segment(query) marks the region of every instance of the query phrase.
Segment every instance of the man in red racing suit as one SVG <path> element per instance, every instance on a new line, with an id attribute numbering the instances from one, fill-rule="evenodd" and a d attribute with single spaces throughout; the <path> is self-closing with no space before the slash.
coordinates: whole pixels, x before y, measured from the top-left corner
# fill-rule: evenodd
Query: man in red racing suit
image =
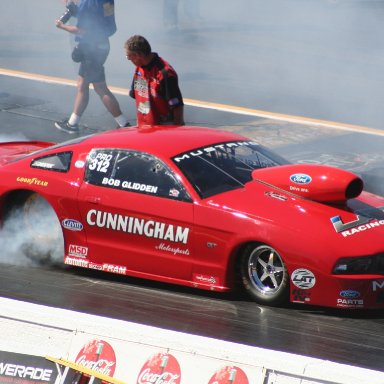
<path id="1" fill-rule="evenodd" d="M 164 60 L 156 53 L 151 51 L 151 47 L 147 40 L 143 37 L 138 35 L 134 35 L 127 40 L 124 46 L 127 59 L 131 61 L 136 67 L 130 92 L 130 96 L 136 100 L 137 118 L 137 122 L 138 126 L 148 126 L 165 124 L 184 125 L 184 105 L 182 95 L 178 83 L 178 78 L 177 74 L 170 64 Z"/>

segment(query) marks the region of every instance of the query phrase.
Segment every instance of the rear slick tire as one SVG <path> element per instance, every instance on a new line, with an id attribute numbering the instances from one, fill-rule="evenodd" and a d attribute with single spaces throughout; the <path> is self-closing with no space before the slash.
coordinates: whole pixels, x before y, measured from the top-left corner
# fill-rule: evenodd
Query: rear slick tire
<path id="1" fill-rule="evenodd" d="M 35 263 L 41 265 L 63 263 L 64 244 L 62 231 L 60 223 L 55 211 L 46 199 L 40 195 L 35 193 L 21 193 L 13 198 L 12 206 L 6 214 L 4 226 L 11 224 L 15 232 L 17 228 L 19 233 L 14 233 L 19 245 L 19 251 Z"/>

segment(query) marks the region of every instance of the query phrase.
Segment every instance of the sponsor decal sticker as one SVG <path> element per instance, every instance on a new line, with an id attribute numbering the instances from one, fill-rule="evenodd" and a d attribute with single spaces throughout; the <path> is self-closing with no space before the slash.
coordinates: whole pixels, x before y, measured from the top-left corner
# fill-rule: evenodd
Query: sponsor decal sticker
<path id="1" fill-rule="evenodd" d="M 73 231 L 81 231 L 83 230 L 83 226 L 79 221 L 72 219 L 67 218 L 62 221 L 62 226 L 66 229 Z"/>
<path id="2" fill-rule="evenodd" d="M 64 261 L 64 265 L 65 264 L 78 267 L 88 268 L 89 266 L 89 261 L 87 260 L 70 257 L 65 257 Z"/>
<path id="3" fill-rule="evenodd" d="M 15 353 L 2 351 L 0 362 L 0 382 L 3 383 L 28 384 L 54 383 L 57 377 L 57 373 L 52 370 L 51 363 L 42 357 Z"/>
<path id="4" fill-rule="evenodd" d="M 37 178 L 31 178 L 21 177 L 17 177 L 16 180 L 18 182 L 30 185 L 36 185 L 46 187 L 48 186 L 48 182 L 47 181 L 43 181 Z"/>
<path id="5" fill-rule="evenodd" d="M 337 305 L 338 307 L 349 308 L 363 308 L 364 306 L 364 300 L 362 299 L 350 299 L 341 298 L 337 299 Z"/>
<path id="6" fill-rule="evenodd" d="M 97 339 L 94 339 L 86 344 L 81 350 L 78 354 L 75 361 L 76 363 L 89 369 L 94 370 L 102 374 L 112 377 L 114 374 L 116 367 L 116 356 L 114 351 L 110 344 L 105 341 Z"/>
<path id="7" fill-rule="evenodd" d="M 102 271 L 103 269 L 103 265 L 91 262 L 90 262 L 88 266 L 89 269 L 99 270 Z"/>
<path id="8" fill-rule="evenodd" d="M 175 190 L 174 188 L 169 191 L 169 196 L 177 198 L 177 196 L 178 198 L 180 193 L 176 188 Z"/>
<path id="9" fill-rule="evenodd" d="M 85 162 L 82 160 L 77 160 L 74 165 L 76 168 L 83 168 L 85 166 Z"/>
<path id="10" fill-rule="evenodd" d="M 169 384 L 180 384 L 181 380 L 181 373 L 180 366 L 177 360 L 173 355 L 166 353 L 157 353 L 147 360 L 140 372 L 137 379 L 136 384 L 152 384 L 156 383 Z"/>
<path id="11" fill-rule="evenodd" d="M 302 185 L 311 183 L 312 179 L 309 175 L 300 173 L 298 173 L 290 176 L 290 179 L 293 183 L 298 184 L 302 184 Z"/>
<path id="12" fill-rule="evenodd" d="M 111 154 L 98 153 L 97 155 L 89 159 L 89 164 L 88 166 L 89 170 L 98 172 L 103 173 L 107 173 L 108 169 L 110 166 L 110 162 L 112 158 Z"/>
<path id="13" fill-rule="evenodd" d="M 146 220 L 131 216 L 125 216 L 118 214 L 114 214 L 93 209 L 88 211 L 86 219 L 88 225 L 100 228 L 110 229 L 114 231 L 124 232 L 130 234 L 135 234 L 141 236 L 179 243 L 187 244 L 189 232 L 189 228 L 164 223 L 151 220 Z"/>
<path id="14" fill-rule="evenodd" d="M 257 145 L 257 143 L 251 141 L 249 142 L 239 141 L 241 142 L 233 142 L 220 144 L 213 146 L 203 148 L 193 151 L 184 154 L 180 156 L 176 156 L 173 160 L 177 163 L 180 163 L 181 161 L 196 157 L 213 152 L 215 152 L 218 150 L 229 149 L 235 147 Z"/>
<path id="15" fill-rule="evenodd" d="M 316 279 L 313 273 L 309 270 L 303 268 L 299 268 L 292 272 L 291 279 L 294 285 L 299 288 L 302 289 L 309 289 L 313 288 L 316 282 Z"/>
<path id="16" fill-rule="evenodd" d="M 278 193 L 271 191 L 267 192 L 266 191 L 265 195 L 282 201 L 287 201 L 288 199 L 288 197 Z"/>
<path id="17" fill-rule="evenodd" d="M 350 299 L 356 299 L 360 297 L 361 296 L 360 292 L 353 290 L 342 290 L 339 295 L 343 298 Z"/>
<path id="18" fill-rule="evenodd" d="M 292 290 L 292 298 L 293 302 L 303 303 L 308 302 L 310 302 L 310 299 L 311 293 L 306 290 L 304 290 L 296 288 Z"/>
<path id="19" fill-rule="evenodd" d="M 55 164 L 47 162 L 44 162 L 40 160 L 36 160 L 32 162 L 31 166 L 34 167 L 42 168 L 47 169 L 53 169 L 55 166 Z"/>
<path id="20" fill-rule="evenodd" d="M 219 285 L 218 284 L 219 279 L 217 277 L 206 275 L 198 274 L 194 274 L 193 277 L 193 281 L 199 283 L 215 285 Z"/>
<path id="21" fill-rule="evenodd" d="M 216 373 L 212 376 L 208 384 L 249 384 L 249 380 L 247 376 L 244 371 L 240 368 L 236 366 L 225 366 L 219 369 L 218 369 Z"/>
<path id="22" fill-rule="evenodd" d="M 340 216 L 335 216 L 330 219 L 333 226 L 336 232 L 341 234 L 344 237 L 346 237 L 357 234 L 362 232 L 380 227 L 384 225 L 384 220 L 357 214 L 356 219 L 350 222 L 344 223 Z M 384 207 L 379 207 L 378 210 L 384 211 Z"/>
<path id="23" fill-rule="evenodd" d="M 79 245 L 70 244 L 69 247 L 68 255 L 70 256 L 74 256 L 86 258 L 88 253 L 88 247 L 79 246 Z"/>
<path id="24" fill-rule="evenodd" d="M 118 179 L 116 179 L 104 177 L 102 181 L 102 185 L 105 185 L 113 187 L 118 188 L 143 192 L 155 194 L 157 193 L 158 187 L 150 185 L 139 183 L 127 181 L 122 181 Z"/>
<path id="25" fill-rule="evenodd" d="M 380 281 L 373 281 L 372 284 L 372 288 L 373 292 L 376 292 L 378 290 L 384 290 L 384 280 Z"/>
<path id="26" fill-rule="evenodd" d="M 102 270 L 105 271 L 113 273 L 125 275 L 126 274 L 126 270 L 127 268 L 123 266 L 121 266 L 110 264 L 106 264 L 106 263 L 102 265 Z"/>
<path id="27" fill-rule="evenodd" d="M 189 256 L 190 254 L 190 253 L 189 249 L 182 249 L 178 247 L 173 247 L 164 243 L 160 243 L 159 245 L 154 248 L 157 250 L 159 250 L 171 253 L 174 255 L 178 255 L 179 254 Z"/>

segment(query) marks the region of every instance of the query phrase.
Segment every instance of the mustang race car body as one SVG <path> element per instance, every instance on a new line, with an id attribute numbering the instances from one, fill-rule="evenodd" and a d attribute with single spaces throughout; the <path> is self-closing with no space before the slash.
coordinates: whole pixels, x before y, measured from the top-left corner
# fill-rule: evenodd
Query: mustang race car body
<path id="1" fill-rule="evenodd" d="M 37 142 L 0 143 L 0 197 L 3 231 L 20 219 L 24 236 L 20 252 L 42 263 L 63 259 L 65 264 L 217 291 L 229 291 L 240 285 L 260 304 L 279 305 L 287 301 L 341 308 L 384 308 L 384 198 L 363 191 L 363 182 L 357 175 L 340 169 L 324 166 L 290 164 L 283 158 L 243 136 L 214 129 L 194 127 L 155 127 L 146 129 L 128 128 L 80 138 L 60 144 Z"/>

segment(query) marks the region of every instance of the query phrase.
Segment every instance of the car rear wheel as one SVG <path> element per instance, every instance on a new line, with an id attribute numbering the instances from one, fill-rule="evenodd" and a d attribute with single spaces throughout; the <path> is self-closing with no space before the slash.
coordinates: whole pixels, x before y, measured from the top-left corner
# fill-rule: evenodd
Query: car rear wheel
<path id="1" fill-rule="evenodd" d="M 9 230 L 12 234 L 13 242 L 13 248 L 34 262 L 40 264 L 50 264 L 58 262 L 62 262 L 64 247 L 63 235 L 60 223 L 54 210 L 47 200 L 39 194 L 33 193 L 22 193 L 12 196 L 9 202 L 10 209 L 5 214 L 4 228 Z"/>
<path id="2" fill-rule="evenodd" d="M 274 306 L 279 305 L 288 300 L 289 294 L 289 277 L 286 267 L 282 258 L 275 249 L 267 245 L 256 245 L 258 246 L 249 247 L 243 256 L 241 264 L 241 276 L 244 288 L 257 303 Z"/>

